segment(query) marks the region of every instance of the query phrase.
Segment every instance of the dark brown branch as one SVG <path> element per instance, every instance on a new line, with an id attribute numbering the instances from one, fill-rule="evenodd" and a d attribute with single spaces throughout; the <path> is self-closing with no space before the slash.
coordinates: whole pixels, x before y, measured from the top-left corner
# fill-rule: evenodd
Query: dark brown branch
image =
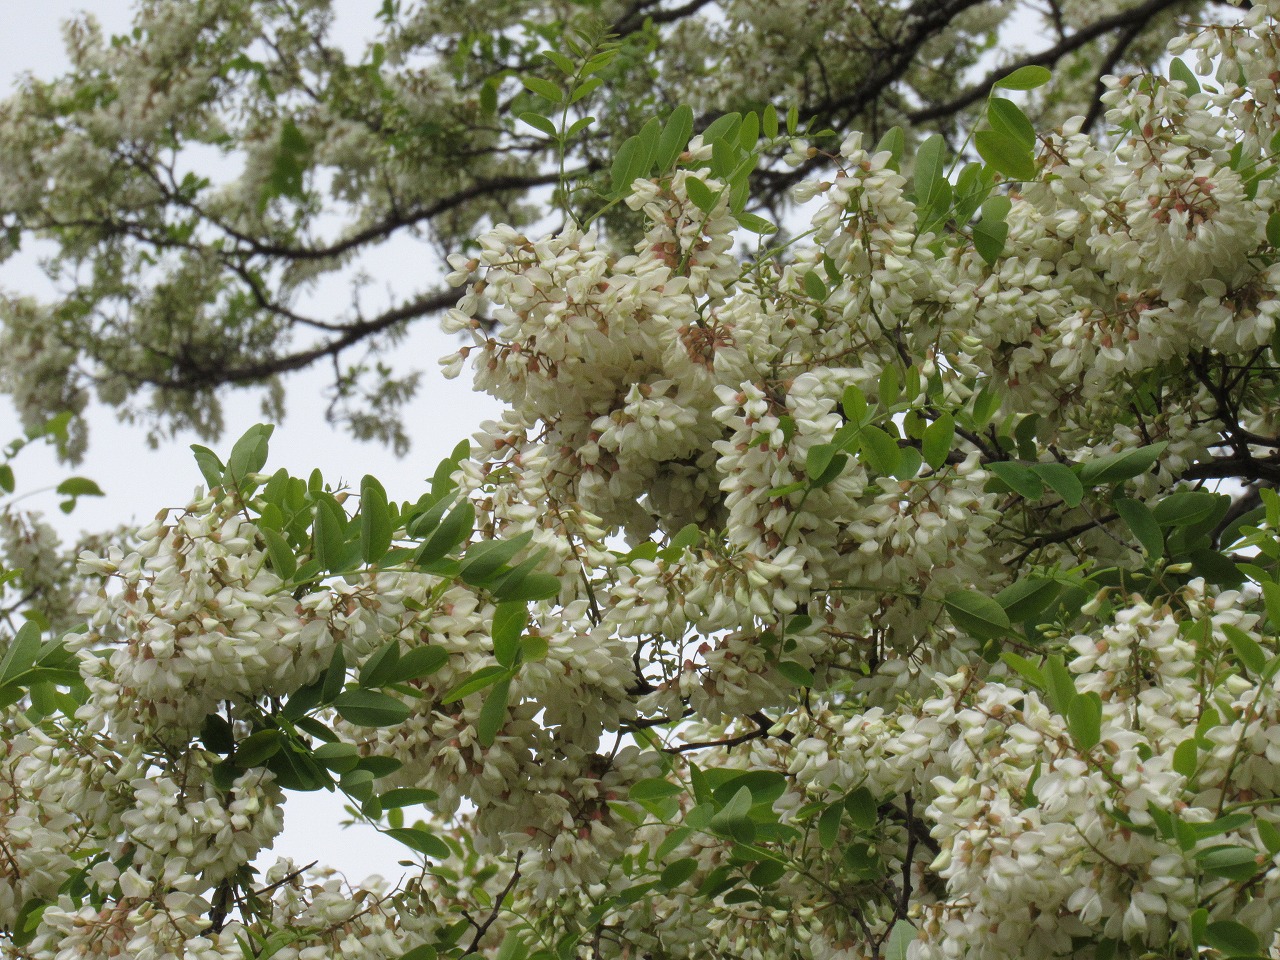
<path id="1" fill-rule="evenodd" d="M 1237 456 L 1213 459 L 1192 465 L 1182 475 L 1181 479 L 1188 480 L 1215 479 L 1238 479 L 1248 481 L 1263 481 L 1269 484 L 1280 485 L 1280 456 L 1274 455 L 1264 458 Z"/>
<path id="2" fill-rule="evenodd" d="M 908 113 L 907 118 L 917 123 L 935 120 L 951 115 L 985 98 L 996 82 L 1016 70 L 1026 66 L 1048 66 L 1090 42 L 1112 31 L 1138 24 L 1144 26 L 1151 17 L 1177 6 L 1186 4 L 1187 0 L 1148 0 L 1139 6 L 1103 18 L 1077 31 L 1057 44 L 993 70 L 964 93 L 948 101 Z"/>
<path id="3" fill-rule="evenodd" d="M 477 923 L 464 911 L 461 915 L 476 928 L 474 939 L 468 948 L 461 956 L 465 957 L 477 953 L 479 942 L 496 921 L 500 913 L 504 902 L 520 878 L 520 864 L 524 853 L 520 853 L 516 855 L 511 877 L 500 893 L 495 897 L 493 907 L 488 916 L 483 922 Z"/>
<path id="4" fill-rule="evenodd" d="M 914 828 L 914 799 L 911 791 L 907 791 L 904 795 L 905 812 L 907 831 L 907 846 L 903 860 L 901 872 L 902 876 L 902 886 L 895 914 L 895 919 L 907 919 L 912 892 L 911 871 L 913 865 L 917 840 L 916 832 Z"/>
<path id="5" fill-rule="evenodd" d="M 641 28 L 647 19 L 655 24 L 664 24 L 671 23 L 691 15 L 715 0 L 689 0 L 681 6 L 668 9 L 659 8 L 655 10 L 653 2 L 636 4 L 613 25 L 610 32 L 617 35 L 629 34 Z"/>
<path id="6" fill-rule="evenodd" d="M 555 171 L 541 174 L 520 176 L 510 175 L 482 180 L 425 206 L 385 219 L 323 247 L 296 247 L 266 242 L 236 229 L 212 216 L 197 204 L 174 196 L 169 199 L 197 214 L 242 245 L 242 252 L 300 262 L 338 258 L 361 246 L 383 240 L 399 230 L 415 226 L 455 209 L 470 201 L 496 193 L 525 190 L 558 182 L 560 177 Z M 572 178 L 589 171 L 590 166 L 565 175 Z"/>
<path id="7" fill-rule="evenodd" d="M 761 712 L 757 711 L 748 717 L 757 724 L 756 729 L 740 735 L 722 740 L 693 742 L 683 744 L 677 747 L 667 748 L 665 752 L 676 754 L 694 750 L 715 747 L 730 747 L 769 736 L 768 732 L 775 722 Z M 793 740 L 793 734 L 788 731 L 784 731 L 776 737 L 784 742 L 789 743 Z"/>
<path id="8" fill-rule="evenodd" d="M 306 367 L 317 360 L 335 356 L 365 338 L 411 320 L 448 308 L 457 301 L 457 292 L 449 290 L 418 298 L 367 320 L 354 323 L 346 327 L 342 335 L 307 349 L 239 367 L 225 367 L 221 366 L 172 370 L 167 377 L 144 374 L 128 371 L 116 371 L 130 378 L 131 383 L 180 390 L 196 390 L 213 388 L 225 384 L 248 384 Z"/>

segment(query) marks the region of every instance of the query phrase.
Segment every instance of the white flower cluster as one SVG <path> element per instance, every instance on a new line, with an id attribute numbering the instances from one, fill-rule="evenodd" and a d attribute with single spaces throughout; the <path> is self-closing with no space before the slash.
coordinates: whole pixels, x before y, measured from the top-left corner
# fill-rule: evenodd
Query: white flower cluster
<path id="1" fill-rule="evenodd" d="M 262 540 L 233 497 L 209 497 L 193 503 L 171 523 L 161 519 L 139 532 L 136 550 L 112 549 L 106 557 L 83 556 L 83 569 L 110 577 L 107 585 L 81 609 L 91 628 L 75 645 L 86 652 L 111 643 L 115 648 L 109 658 L 84 657 L 80 663 L 94 695 L 85 718 L 108 720 L 113 733 L 122 740 L 144 735 L 185 743 L 222 702 L 284 695 L 314 679 L 327 663 L 336 641 L 329 617 L 333 600 L 327 591 L 297 601 L 268 565 Z"/>

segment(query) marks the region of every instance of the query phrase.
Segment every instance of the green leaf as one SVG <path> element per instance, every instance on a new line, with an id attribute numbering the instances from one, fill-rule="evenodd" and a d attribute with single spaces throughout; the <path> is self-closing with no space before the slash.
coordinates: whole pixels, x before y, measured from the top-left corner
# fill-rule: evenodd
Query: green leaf
<path id="1" fill-rule="evenodd" d="M 259 533 L 263 538 L 272 568 L 281 579 L 287 581 L 293 576 L 297 569 L 297 561 L 294 552 L 282 535 L 273 529 L 259 527 Z"/>
<path id="2" fill-rule="evenodd" d="M 1280 248 L 1280 209 L 1271 213 L 1266 224 L 1266 237 L 1269 244 L 1274 248 Z"/>
<path id="3" fill-rule="evenodd" d="M 991 193 L 994 186 L 994 174 L 983 163 L 967 163 L 957 178 L 955 216 L 957 223 L 962 224 L 967 223 Z"/>
<path id="4" fill-rule="evenodd" d="M 1019 68 L 995 83 L 993 86 L 1006 89 L 1023 91 L 1035 89 L 1049 82 L 1053 74 L 1045 67 L 1037 65 L 1027 65 Z"/>
<path id="5" fill-rule="evenodd" d="M 919 471 L 922 463 L 922 458 L 920 452 L 915 447 L 905 446 L 899 448 L 899 462 L 893 474 L 894 477 L 900 480 L 910 480 L 915 478 Z"/>
<path id="6" fill-rule="evenodd" d="M 1280 831 L 1270 822 L 1259 818 L 1255 822 L 1255 827 L 1268 853 L 1274 858 L 1280 852 Z"/>
<path id="7" fill-rule="evenodd" d="M 1255 677 L 1261 677 L 1267 665 L 1267 657 L 1257 642 L 1241 629 L 1231 624 L 1223 623 L 1220 628 L 1230 643 L 1240 663 Z"/>
<path id="8" fill-rule="evenodd" d="M 751 869 L 749 876 L 750 882 L 757 887 L 768 887 L 778 882 L 787 872 L 787 866 L 774 860 L 764 860 Z"/>
<path id="9" fill-rule="evenodd" d="M 837 452 L 837 448 L 831 444 L 816 444 L 807 451 L 806 458 L 805 472 L 811 480 L 817 480 L 826 472 Z"/>
<path id="10" fill-rule="evenodd" d="M 13 493 L 15 488 L 15 481 L 13 469 L 8 463 L 0 464 L 0 489 L 7 493 Z"/>
<path id="11" fill-rule="evenodd" d="M 508 676 L 498 681 L 486 698 L 476 724 L 477 740 L 482 747 L 491 747 L 495 741 L 497 733 L 506 722 L 510 683 L 511 678 Z"/>
<path id="12" fill-rule="evenodd" d="M 392 726 L 404 722 L 410 715 L 410 708 L 400 700 L 387 694 L 370 690 L 357 689 L 344 691 L 335 698 L 333 705 L 339 714 L 349 722 L 359 726 L 376 727 Z"/>
<path id="13" fill-rule="evenodd" d="M 859 787 L 847 794 L 843 801 L 845 810 L 853 824 L 860 829 L 867 830 L 873 829 L 878 821 L 878 808 L 874 797 L 866 787 Z"/>
<path id="14" fill-rule="evenodd" d="M 1011 623 L 1021 623 L 1026 622 L 1039 615 L 1060 596 L 1062 585 L 1053 579 L 1030 577 L 1017 581 L 998 593 L 995 599 L 1005 611 Z"/>
<path id="15" fill-rule="evenodd" d="M 1261 945 L 1258 938 L 1250 929 L 1234 921 L 1224 920 L 1206 924 L 1204 935 L 1204 943 L 1230 957 L 1252 957 L 1261 953 Z"/>
<path id="16" fill-rule="evenodd" d="M 1149 508 L 1140 501 L 1128 498 L 1116 498 L 1113 502 L 1113 506 L 1142 546 L 1149 558 L 1154 562 L 1164 556 L 1164 537 L 1159 525 Z"/>
<path id="17" fill-rule="evenodd" d="M 877 400 L 881 407 L 888 409 L 898 402 L 901 392 L 900 377 L 896 366 L 892 363 L 886 365 L 882 370 L 877 385 Z"/>
<path id="18" fill-rule="evenodd" d="M 1101 730 L 1102 705 L 1100 696 L 1093 691 L 1072 697 L 1067 713 L 1068 729 L 1081 750 L 1088 752 L 1099 743 Z"/>
<path id="19" fill-rule="evenodd" d="M 1168 441 L 1161 441 L 1152 445 L 1126 450 L 1082 463 L 1079 467 L 1078 474 L 1081 483 L 1087 487 L 1099 486 L 1119 482 L 1145 473 L 1155 464 L 1168 445 Z"/>
<path id="20" fill-rule="evenodd" d="M 636 136 L 640 144 L 638 152 L 633 164 L 633 179 L 650 176 L 662 129 L 661 121 L 655 117 L 651 117 L 643 126 Z"/>
<path id="21" fill-rule="evenodd" d="M 1183 776 L 1189 781 L 1193 779 L 1197 768 L 1199 751 L 1195 738 L 1189 738 L 1178 745 L 1173 754 L 1172 765 L 1173 770 Z"/>
<path id="22" fill-rule="evenodd" d="M 97 483 L 89 478 L 75 476 L 63 480 L 56 488 L 56 493 L 65 496 L 75 497 L 84 496 L 104 496 L 103 492 Z"/>
<path id="23" fill-rule="evenodd" d="M 685 182 L 686 192 L 689 198 L 699 210 L 706 214 L 710 215 L 718 202 L 718 194 L 713 193 L 702 180 L 696 177 L 688 177 Z"/>
<path id="24" fill-rule="evenodd" d="M 595 117 L 591 116 L 583 116 L 575 120 L 568 128 L 563 135 L 563 139 L 567 141 L 571 140 L 595 122 Z"/>
<path id="25" fill-rule="evenodd" d="M 1008 234 L 1008 225 L 1002 221 L 993 222 L 983 219 L 972 227 L 972 236 L 975 249 L 986 263 L 993 266 L 999 259 L 1003 253 Z"/>
<path id="26" fill-rule="evenodd" d="M 327 767 L 341 773 L 354 769 L 360 758 L 358 748 L 353 744 L 345 742 L 335 742 L 319 745 L 312 750 L 312 757 Z"/>
<path id="27" fill-rule="evenodd" d="M 945 141 L 940 134 L 932 134 L 917 149 L 915 161 L 914 182 L 917 206 L 923 210 L 930 210 L 943 194 L 943 186 L 946 182 L 944 173 Z"/>
<path id="28" fill-rule="evenodd" d="M 334 497 L 326 493 L 319 493 L 317 498 L 313 529 L 314 556 L 320 563 L 323 569 L 334 571 L 341 569 L 346 559 L 347 531 L 348 520 L 345 513 Z"/>
<path id="29" fill-rule="evenodd" d="M 752 213 L 741 212 L 734 215 L 740 226 L 752 233 L 759 235 L 769 235 L 777 232 L 777 226 L 767 220 Z"/>
<path id="30" fill-rule="evenodd" d="M 552 103 L 560 103 L 563 98 L 563 91 L 555 83 L 541 78 L 523 75 L 520 79 L 525 88 Z"/>
<path id="31" fill-rule="evenodd" d="M 696 859 L 687 857 L 676 861 L 664 868 L 660 876 L 659 882 L 662 888 L 669 890 L 687 881 L 697 871 L 698 863 Z"/>
<path id="32" fill-rule="evenodd" d="M 896 921 L 891 929 L 889 937 L 884 946 L 883 955 L 884 960 L 906 960 L 909 945 L 917 938 L 917 932 L 913 925 L 908 921 L 900 919 Z"/>
<path id="33" fill-rule="evenodd" d="M 451 510 L 432 535 L 418 550 L 414 558 L 415 565 L 426 565 L 442 558 L 468 538 L 472 531 L 475 519 L 474 507 L 470 502 L 464 500 Z"/>
<path id="34" fill-rule="evenodd" d="M 575 64 L 573 60 L 561 53 L 549 50 L 540 52 L 541 56 L 556 66 L 561 72 L 567 76 L 572 76 L 577 72 Z"/>
<path id="35" fill-rule="evenodd" d="M 1035 179 L 1036 169 L 1032 152 L 1019 141 L 1008 135 L 991 130 L 977 131 L 973 138 L 978 153 L 986 163 L 1010 179 L 1021 181 L 1029 181 Z"/>
<path id="36" fill-rule="evenodd" d="M 842 410 L 849 423 L 859 427 L 868 422 L 868 405 L 864 392 L 855 385 L 851 384 L 845 387 L 842 397 Z"/>
<path id="37" fill-rule="evenodd" d="M 988 382 L 973 401 L 972 415 L 974 427 L 980 429 L 985 427 L 1001 406 L 1003 399 L 999 391 Z"/>
<path id="38" fill-rule="evenodd" d="M 393 636 L 390 641 L 374 653 L 363 665 L 359 674 L 359 682 L 361 687 L 372 688 L 380 687 L 389 684 L 400 659 L 400 641 Z"/>
<path id="39" fill-rule="evenodd" d="M 954 441 L 955 423 L 951 414 L 943 413 L 925 429 L 921 443 L 921 450 L 924 461 L 935 471 L 941 468 L 950 452 Z"/>
<path id="40" fill-rule="evenodd" d="M 198 444 L 191 444 L 190 448 L 209 489 L 222 485 L 225 468 L 221 461 L 213 451 L 208 448 Z"/>
<path id="41" fill-rule="evenodd" d="M 236 745 L 234 759 L 237 766 L 242 769 L 249 769 L 262 764 L 280 750 L 284 743 L 284 737 L 280 730 L 266 729 L 254 733 Z"/>
<path id="42" fill-rule="evenodd" d="M 25 946 L 33 940 L 40 926 L 43 913 L 49 905 L 49 901 L 33 898 L 24 902 L 22 906 L 14 920 L 10 935 L 13 945 L 20 947 Z"/>
<path id="43" fill-rule="evenodd" d="M 997 196 L 986 200 L 982 206 L 983 213 L 981 219 L 971 228 L 975 247 L 986 263 L 993 265 L 1003 253 L 1008 234 L 1008 227 L 1005 219 L 1011 207 L 1011 201 L 1006 196 Z"/>
<path id="44" fill-rule="evenodd" d="M 4 657 L 0 664 L 0 684 L 9 683 L 32 668 L 41 647 L 41 633 L 39 628 L 33 621 L 27 620 L 18 630 L 10 641 Z"/>
<path id="45" fill-rule="evenodd" d="M 611 166 L 611 193 L 615 196 L 623 196 L 630 192 L 631 186 L 635 178 L 630 175 L 637 168 L 643 148 L 637 137 L 633 136 L 625 141 L 618 150 Z"/>
<path id="46" fill-rule="evenodd" d="M 330 663 L 326 670 L 321 687 L 320 702 L 331 703 L 343 690 L 346 679 L 346 668 L 345 655 L 342 648 L 339 644 L 334 650 Z"/>
<path id="47" fill-rule="evenodd" d="M 1047 684 L 1044 672 L 1030 660 L 1012 652 L 1006 651 L 1001 653 L 1000 659 L 1037 689 L 1046 690 Z"/>
<path id="48" fill-rule="evenodd" d="M 687 146 L 694 127 L 694 116 L 690 106 L 683 104 L 675 108 L 668 118 L 658 142 L 655 154 L 656 165 L 659 172 L 664 172 L 672 168 L 681 154 Z"/>
<path id="49" fill-rule="evenodd" d="M 1193 96 L 1201 92 L 1198 79 L 1193 71 L 1179 58 L 1174 57 L 1170 63 L 1169 74 L 1171 80 L 1182 82 L 1186 86 L 1187 96 Z"/>
<path id="50" fill-rule="evenodd" d="M 1044 667 L 1048 690 L 1053 707 L 1060 715 L 1066 716 L 1071 704 L 1077 696 L 1073 677 L 1066 668 L 1061 656 L 1054 654 L 1048 658 Z"/>
<path id="51" fill-rule="evenodd" d="M 811 671 L 799 664 L 791 661 L 778 662 L 777 668 L 780 674 L 789 681 L 799 687 L 806 688 L 812 688 L 815 683 L 815 678 Z"/>
<path id="52" fill-rule="evenodd" d="M 206 716 L 201 732 L 201 740 L 205 747 L 212 752 L 224 755 L 231 753 L 235 746 L 232 726 L 226 719 L 217 714 L 210 713 Z"/>
<path id="53" fill-rule="evenodd" d="M 413 680 L 420 679 L 438 671 L 449 660 L 449 653 L 442 647 L 433 645 L 416 647 L 404 652 L 388 675 L 386 684 L 404 683 Z"/>
<path id="54" fill-rule="evenodd" d="M 896 172 L 900 169 L 901 161 L 905 147 L 905 135 L 903 129 L 899 126 L 893 126 L 882 136 L 873 153 L 889 152 L 891 156 L 888 166 Z"/>
<path id="55" fill-rule="evenodd" d="M 461 577 L 465 582 L 474 586 L 483 585 L 504 565 L 531 541 L 533 533 L 528 531 L 506 540 L 486 540 L 477 543 L 468 548 L 461 562 Z"/>
<path id="56" fill-rule="evenodd" d="M 987 117 L 993 131 L 999 133 L 1012 139 L 1029 151 L 1034 149 L 1036 138 L 1034 127 L 1019 107 L 1007 98 L 993 97 L 988 100 Z"/>
<path id="57" fill-rule="evenodd" d="M 769 139 L 777 138 L 779 129 L 778 118 L 776 108 L 771 104 L 767 104 L 763 112 L 762 119 L 762 129 L 765 137 Z"/>
<path id="58" fill-rule="evenodd" d="M 447 859 L 452 852 L 447 844 L 441 839 L 421 828 L 389 828 L 382 832 L 404 845 L 429 857 L 437 859 Z"/>
<path id="59" fill-rule="evenodd" d="M 1213 516 L 1223 501 L 1229 502 L 1229 497 L 1208 491 L 1177 491 L 1164 497 L 1153 505 L 1151 511 L 1156 521 L 1163 527 L 1193 526 Z"/>
<path id="60" fill-rule="evenodd" d="M 957 590 L 949 592 L 944 599 L 944 605 L 957 627 L 977 639 L 984 640 L 995 639 L 1009 634 L 1011 625 L 1007 614 L 996 600 L 971 590 Z"/>
<path id="61" fill-rule="evenodd" d="M 517 601 L 528 602 L 553 599 L 559 595 L 561 587 L 560 581 L 555 575 L 540 573 L 531 573 L 521 583 L 508 589 L 493 588 L 495 596 L 502 601 Z"/>
<path id="62" fill-rule="evenodd" d="M 438 794 L 431 790 L 418 788 L 394 788 L 381 794 L 379 798 L 384 809 L 398 809 L 408 806 L 432 803 L 439 799 Z"/>
<path id="63" fill-rule="evenodd" d="M 647 778 L 638 781 L 630 788 L 629 799 L 638 802 L 649 802 L 658 801 L 684 793 L 683 788 L 662 778 Z"/>
<path id="64" fill-rule="evenodd" d="M 569 99 L 570 104 L 577 103 L 588 96 L 601 86 L 604 82 L 601 77 L 590 77 L 575 87 Z"/>
<path id="65" fill-rule="evenodd" d="M 360 530 L 362 557 L 368 563 L 375 563 L 383 557 L 390 547 L 392 539 L 392 527 L 388 501 L 385 490 L 377 479 L 370 475 L 366 475 L 361 484 Z"/>
<path id="66" fill-rule="evenodd" d="M 480 691 L 497 682 L 502 678 L 510 675 L 508 668 L 498 665 L 492 665 L 478 669 L 466 680 L 445 694 L 441 700 L 441 704 L 448 704 Z"/>
<path id="67" fill-rule="evenodd" d="M 717 142 L 727 139 L 731 140 L 736 138 L 741 122 L 741 113 L 733 112 L 721 116 L 711 123 L 703 132 L 704 143 L 713 145 Z"/>
<path id="68" fill-rule="evenodd" d="M 860 445 L 864 462 L 875 472 L 887 476 L 892 476 L 897 472 L 900 461 L 900 449 L 896 440 L 883 430 L 873 425 L 867 425 L 860 431 Z"/>
<path id="69" fill-rule="evenodd" d="M 1084 488 L 1080 480 L 1070 468 L 1060 463 L 1039 463 L 1030 467 L 1047 486 L 1061 497 L 1065 506 L 1072 508 L 1079 506 L 1083 499 Z"/>
<path id="70" fill-rule="evenodd" d="M 1263 594 L 1264 604 L 1268 614 L 1268 618 L 1273 628 L 1280 628 L 1280 585 L 1270 580 L 1265 580 L 1258 583 Z"/>
<path id="71" fill-rule="evenodd" d="M 663 551 L 671 560 L 679 557 L 685 549 L 695 546 L 702 538 L 702 531 L 697 523 L 689 523 L 680 529 L 670 540 Z"/>
<path id="72" fill-rule="evenodd" d="M 827 299 L 829 292 L 826 285 L 817 271 L 811 269 L 804 275 L 803 282 L 804 289 L 806 293 L 810 298 L 819 302 L 823 302 Z"/>
<path id="73" fill-rule="evenodd" d="M 519 114 L 519 120 L 551 138 L 557 138 L 559 133 L 554 123 L 551 119 L 532 111 L 526 111 Z"/>
<path id="74" fill-rule="evenodd" d="M 265 465 L 268 455 L 268 441 L 275 427 L 268 424 L 258 424 L 251 427 L 234 444 L 227 463 L 226 477 L 234 483 L 238 483 L 248 475 L 260 472 Z"/>
<path id="75" fill-rule="evenodd" d="M 1037 474 L 1025 465 L 1010 461 L 990 463 L 987 469 L 1027 501 L 1038 501 L 1044 494 L 1043 485 Z"/>
<path id="76" fill-rule="evenodd" d="M 1245 881 L 1250 879 L 1259 871 L 1258 852 L 1253 848 L 1234 845 L 1220 845 L 1197 851 L 1195 856 L 1198 864 L 1205 873 L 1237 881 Z"/>
<path id="77" fill-rule="evenodd" d="M 783 775 L 775 771 L 755 770 L 733 776 L 716 786 L 712 794 L 713 801 L 722 805 L 728 803 L 742 787 L 746 787 L 751 793 L 753 807 L 762 805 L 771 806 L 785 793 L 787 782 Z"/>
<path id="78" fill-rule="evenodd" d="M 818 824 L 818 836 L 820 845 L 825 849 L 831 849 L 837 841 L 844 812 L 844 806 L 838 802 L 829 805 L 820 816 Z"/>
<path id="79" fill-rule="evenodd" d="M 492 620 L 492 635 L 495 657 L 500 664 L 508 667 L 513 665 L 519 648 L 519 640 L 529 622 L 529 615 L 527 604 L 522 602 L 505 602 L 497 605 Z"/>
<path id="80" fill-rule="evenodd" d="M 754 826 L 749 815 L 752 804 L 750 788 L 744 786 L 739 789 L 730 802 L 724 805 L 711 819 L 709 825 L 713 832 L 744 842 L 750 842 L 754 837 Z"/>

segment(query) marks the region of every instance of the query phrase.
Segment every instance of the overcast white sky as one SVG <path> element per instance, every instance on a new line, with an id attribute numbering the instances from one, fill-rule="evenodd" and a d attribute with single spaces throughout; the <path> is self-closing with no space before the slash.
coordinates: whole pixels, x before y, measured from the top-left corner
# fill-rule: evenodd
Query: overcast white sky
<path id="1" fill-rule="evenodd" d="M 290 380 L 288 416 L 273 436 L 270 466 L 286 466 L 297 476 L 319 466 L 328 480 L 357 482 L 366 472 L 378 476 L 394 499 L 416 499 L 437 462 L 499 410 L 496 403 L 470 393 L 467 380 L 446 381 L 438 374 L 435 359 L 456 349 L 456 341 L 433 329 L 421 329 L 405 346 L 420 355 L 413 364 L 427 370 L 420 396 L 408 413 L 414 451 L 402 461 L 380 446 L 358 443 L 324 423 L 323 372 Z M 67 538 L 81 529 L 104 529 L 124 523 L 148 521 L 160 508 L 184 504 L 201 479 L 187 446 L 199 438 L 184 435 L 154 451 L 147 446 L 141 429 L 117 424 L 109 410 L 98 409 L 91 417 L 91 446 L 86 460 L 75 472 L 95 479 L 108 495 L 100 500 L 86 499 L 70 518 L 59 513 L 53 493 L 29 497 L 23 505 L 38 507 Z M 291 795 L 286 808 L 286 829 L 274 852 L 304 864 L 314 859 L 342 870 L 354 881 L 374 872 L 397 878 L 403 848 L 368 829 L 339 830 L 343 802 L 335 796 L 320 794 Z M 42 0 L 38 3 L 0 0 L 0 94 L 9 91 L 11 78 L 28 71 L 42 77 L 53 76 L 65 66 L 59 24 L 80 10 L 90 10 L 109 34 L 125 32 L 130 24 L 129 0 Z M 69 472 L 42 449 L 28 449 L 15 463 L 19 493 L 55 483 Z M 226 436 L 214 447 L 223 453 L 246 428 L 261 420 L 257 399 L 245 393 L 228 401 Z M 49 288 L 30 257 L 0 267 L 0 288 L 36 294 Z M 379 253 L 379 265 L 387 279 L 433 272 L 407 245 Z M 336 0 L 335 5 L 352 38 L 370 27 L 379 4 L 371 0 Z M 0 413 L 11 425 L 0 431 L 0 444 L 20 434 L 8 402 L 0 398 Z"/>

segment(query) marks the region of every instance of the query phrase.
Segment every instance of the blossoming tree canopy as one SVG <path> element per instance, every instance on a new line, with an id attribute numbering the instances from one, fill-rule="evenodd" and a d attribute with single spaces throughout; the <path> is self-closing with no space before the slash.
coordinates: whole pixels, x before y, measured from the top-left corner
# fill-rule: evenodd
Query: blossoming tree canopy
<path id="1" fill-rule="evenodd" d="M 835 173 L 800 185 L 812 227 L 788 240 L 747 207 L 751 172 L 763 151 L 785 147 L 802 164 L 812 149 L 774 110 L 724 116 L 693 136 L 690 110 L 654 121 L 620 146 L 610 172 L 614 200 L 644 217 L 642 238 L 622 249 L 570 206 L 562 230 L 534 237 L 500 225 L 450 265 L 465 294 L 447 322 L 475 340 L 444 364 L 506 403 L 505 414 L 441 465 L 420 500 L 394 504 L 372 476 L 350 491 L 267 470 L 269 427 L 251 429 L 226 457 L 195 448 L 208 491 L 138 532 L 132 546 L 81 558 L 106 585 L 82 606 L 83 628 L 58 637 L 24 625 L 0 662 L 5 737 L 0 780 L 0 920 L 13 958 L 453 958 L 692 957 L 776 958 L 1275 957 L 1280 946 L 1280 466 L 1277 299 L 1280 1 L 1268 0 L 1229 25 L 1197 25 L 1173 46 L 1169 73 L 1106 80 L 1107 137 L 1087 135 L 1079 118 L 1036 134 L 1014 99 L 1048 79 L 1032 66 L 995 85 L 967 162 L 930 137 L 908 153 L 894 130 L 875 147 L 855 131 L 827 156 Z M 403 878 L 361 883 L 285 861 L 259 869 L 296 790 L 340 789 L 406 856 Z M 761 237 L 753 253 L 734 254 L 744 229 Z"/>
<path id="2" fill-rule="evenodd" d="M 37 298 L 0 296 L 0 387 L 15 400 L 27 428 L 95 399 L 146 425 L 157 439 L 191 428 L 210 441 L 222 430 L 221 387 L 259 385 L 277 417 L 284 403 L 281 377 L 310 366 L 333 370 L 330 415 L 358 437 L 408 445 L 402 407 L 414 394 L 420 365 L 405 361 L 405 337 L 455 304 L 456 294 L 438 280 L 444 254 L 471 251 L 481 225 L 536 223 L 553 186 L 580 211 L 595 209 L 615 150 L 651 117 L 686 102 L 704 125 L 718 113 L 792 104 L 818 129 L 865 130 L 873 142 L 893 125 L 953 131 L 978 115 L 992 81 L 1022 63 L 1060 65 L 1036 111 L 1051 124 L 1077 113 L 1097 122 L 1099 73 L 1147 67 L 1158 59 L 1182 16 L 1212 15 L 1208 0 L 858 0 L 501 0 L 393 0 L 355 4 L 318 0 L 135 0 L 134 29 L 110 38 L 86 14 L 65 29 L 69 69 L 59 77 L 30 76 L 0 107 L 0 263 L 40 240 L 51 290 Z M 782 165 L 783 143 L 761 144 L 751 180 L 756 212 L 782 209 L 796 180 L 831 167 L 822 155 L 795 171 Z M 422 267 L 410 277 L 386 277 L 386 251 L 418 250 Z M 1023 50 L 991 50 L 994 36 L 1034 37 Z M 84 427 L 76 420 L 69 455 L 84 451 Z M 564 67 L 580 83 L 562 100 Z"/>

